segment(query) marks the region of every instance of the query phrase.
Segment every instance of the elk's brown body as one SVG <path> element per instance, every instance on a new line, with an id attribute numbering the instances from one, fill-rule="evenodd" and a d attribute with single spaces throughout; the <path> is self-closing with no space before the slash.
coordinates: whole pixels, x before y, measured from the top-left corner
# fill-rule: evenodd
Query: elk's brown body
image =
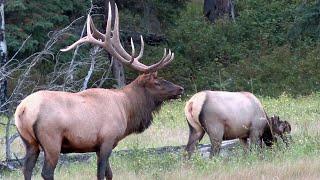
<path id="1" fill-rule="evenodd" d="M 83 42 L 88 42 L 101 46 L 115 56 L 121 57 L 120 61 L 136 70 L 144 72 L 131 83 L 120 90 L 100 89 L 90 89 L 77 93 L 73 93 L 54 91 L 40 91 L 32 94 L 25 98 L 17 108 L 15 114 L 15 123 L 20 134 L 26 146 L 26 157 L 24 165 L 24 175 L 25 179 L 31 179 L 32 171 L 34 167 L 41 148 L 44 152 L 45 158 L 43 169 L 41 174 L 44 179 L 53 179 L 55 169 L 60 153 L 80 152 L 96 152 L 98 157 L 98 168 L 97 175 L 98 179 L 112 179 L 112 173 L 108 159 L 112 150 L 120 140 L 132 133 L 138 133 L 142 132 L 149 127 L 152 121 L 152 114 L 159 109 L 163 101 L 176 98 L 183 93 L 183 88 L 159 77 L 158 79 L 156 70 L 165 66 L 173 59 L 173 53 L 165 54 L 163 58 L 159 63 L 149 66 L 142 64 L 137 60 L 142 57 L 143 47 L 138 57 L 130 56 L 123 50 L 117 39 L 117 22 L 111 40 L 111 31 L 110 26 L 111 12 L 109 7 L 109 18 L 106 35 L 99 33 L 94 27 L 88 16 L 88 23 L 87 36 L 81 39 L 66 49 L 68 50 Z M 118 13 L 116 7 L 116 22 L 118 19 Z M 105 41 L 95 39 L 95 38 L 101 38 Z M 94 31 L 93 35 L 90 30 Z"/>
<path id="2" fill-rule="evenodd" d="M 271 146 L 274 139 L 274 132 L 280 135 L 286 131 L 290 132 L 288 128 L 283 128 L 288 125 L 290 126 L 288 122 L 282 122 L 273 118 L 269 119 L 266 114 L 260 102 L 253 94 L 246 92 L 236 92 L 214 91 L 203 91 L 194 95 L 186 104 L 185 109 L 185 113 L 190 129 L 189 140 L 186 149 L 190 157 L 194 150 L 197 143 L 202 139 L 203 135 L 207 132 L 209 136 L 212 146 L 211 157 L 219 151 L 222 140 L 230 140 L 239 138 L 242 143 L 247 146 L 247 139 L 250 138 L 250 143 L 261 145 L 263 139 L 267 146 Z"/>

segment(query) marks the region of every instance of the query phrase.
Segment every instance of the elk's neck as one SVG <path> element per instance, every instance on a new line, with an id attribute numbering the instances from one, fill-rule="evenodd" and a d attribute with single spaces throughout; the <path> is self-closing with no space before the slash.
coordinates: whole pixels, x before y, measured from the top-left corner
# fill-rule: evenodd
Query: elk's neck
<path id="1" fill-rule="evenodd" d="M 267 146 L 271 146 L 275 140 L 273 129 L 271 123 L 270 121 L 269 123 L 269 119 L 266 115 L 268 123 L 266 125 L 264 129 L 264 131 L 262 135 L 262 138 L 265 143 Z"/>
<path id="2" fill-rule="evenodd" d="M 141 133 L 151 125 L 153 120 L 153 113 L 157 112 L 160 109 L 162 102 L 157 101 L 144 87 L 138 86 L 134 84 L 131 84 L 126 87 L 125 87 L 123 91 L 124 91 L 128 99 L 127 104 L 126 102 L 127 116 L 127 121 L 128 119 L 126 133 L 127 135 L 133 133 Z"/>

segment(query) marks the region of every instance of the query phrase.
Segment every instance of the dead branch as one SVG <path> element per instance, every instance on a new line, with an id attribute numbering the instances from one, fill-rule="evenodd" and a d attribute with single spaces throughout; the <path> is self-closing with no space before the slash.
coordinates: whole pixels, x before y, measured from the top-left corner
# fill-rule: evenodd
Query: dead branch
<path id="1" fill-rule="evenodd" d="M 86 77 L 85 78 L 83 83 L 83 87 L 80 89 L 83 90 L 87 89 L 89 80 L 93 72 L 95 63 L 96 61 L 96 56 L 99 51 L 100 49 L 102 49 L 97 46 L 95 46 L 91 51 L 90 53 L 91 61 L 90 69 L 89 70 Z"/>
<path id="2" fill-rule="evenodd" d="M 76 57 L 78 53 L 79 48 L 79 44 L 75 49 L 70 63 L 68 72 L 67 77 L 66 79 L 71 81 L 73 80 L 73 76 L 74 62 Z M 80 37 L 81 39 L 84 35 L 86 27 L 86 23 L 84 23 L 81 33 Z M 89 14 L 91 14 L 92 10 L 93 10 L 94 6 L 91 0 L 91 5 L 89 10 L 88 13 Z"/>

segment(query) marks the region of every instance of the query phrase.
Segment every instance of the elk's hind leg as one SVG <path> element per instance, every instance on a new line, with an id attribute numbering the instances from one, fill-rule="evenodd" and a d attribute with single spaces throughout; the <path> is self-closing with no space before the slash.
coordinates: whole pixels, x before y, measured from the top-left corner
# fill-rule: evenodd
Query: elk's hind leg
<path id="1" fill-rule="evenodd" d="M 206 125 L 207 129 L 206 129 L 209 136 L 210 140 L 212 146 L 209 158 L 211 159 L 213 156 L 218 154 L 220 150 L 220 148 L 222 141 L 224 133 L 224 126 L 217 123 L 215 124 L 209 124 L 207 123 Z"/>
<path id="2" fill-rule="evenodd" d="M 39 146 L 38 144 L 34 142 L 35 143 L 30 143 L 26 141 L 23 137 L 21 137 L 25 145 L 26 149 L 26 154 L 24 163 L 23 168 L 24 179 L 27 180 L 31 180 L 33 168 L 34 168 L 38 157 L 40 152 Z"/>
<path id="3" fill-rule="evenodd" d="M 34 127 L 35 134 L 44 152 L 44 156 L 45 156 L 44 162 L 41 174 L 44 180 L 53 180 L 54 178 L 54 171 L 58 161 L 61 149 L 62 140 L 62 136 L 60 132 L 54 128 L 48 129 L 47 126 L 43 126 L 38 122 Z M 55 126 L 50 126 L 53 127 Z"/>
<path id="4" fill-rule="evenodd" d="M 54 144 L 50 145 L 46 144 L 47 145 L 43 145 L 44 153 L 45 158 L 43 168 L 41 173 L 42 177 L 46 180 L 53 180 L 54 178 L 54 171 L 56 167 L 59 158 L 61 147 L 61 141 L 60 139 L 60 143 L 56 143 L 59 145 Z"/>
<path id="5" fill-rule="evenodd" d="M 196 147 L 198 143 L 203 137 L 205 133 L 205 131 L 200 127 L 197 128 L 197 129 L 191 126 L 189 122 L 187 120 L 189 127 L 190 131 L 189 132 L 189 139 L 185 150 L 186 150 L 188 154 L 188 158 L 190 158 Z"/>

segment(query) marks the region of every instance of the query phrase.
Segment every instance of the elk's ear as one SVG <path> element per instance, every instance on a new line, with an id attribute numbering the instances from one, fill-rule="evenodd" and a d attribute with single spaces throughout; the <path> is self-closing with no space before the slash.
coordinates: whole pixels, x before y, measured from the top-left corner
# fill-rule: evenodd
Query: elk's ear
<path id="1" fill-rule="evenodd" d="M 151 77 L 151 74 L 149 73 L 144 73 L 139 76 L 139 81 L 141 84 L 145 84 L 146 82 L 150 81 Z"/>
<path id="2" fill-rule="evenodd" d="M 286 125 L 285 123 L 281 123 L 278 127 L 278 129 L 281 133 L 282 134 L 283 134 L 285 129 Z"/>
<path id="3" fill-rule="evenodd" d="M 276 123 L 276 121 L 273 115 L 270 119 L 271 123 L 274 124 Z"/>

